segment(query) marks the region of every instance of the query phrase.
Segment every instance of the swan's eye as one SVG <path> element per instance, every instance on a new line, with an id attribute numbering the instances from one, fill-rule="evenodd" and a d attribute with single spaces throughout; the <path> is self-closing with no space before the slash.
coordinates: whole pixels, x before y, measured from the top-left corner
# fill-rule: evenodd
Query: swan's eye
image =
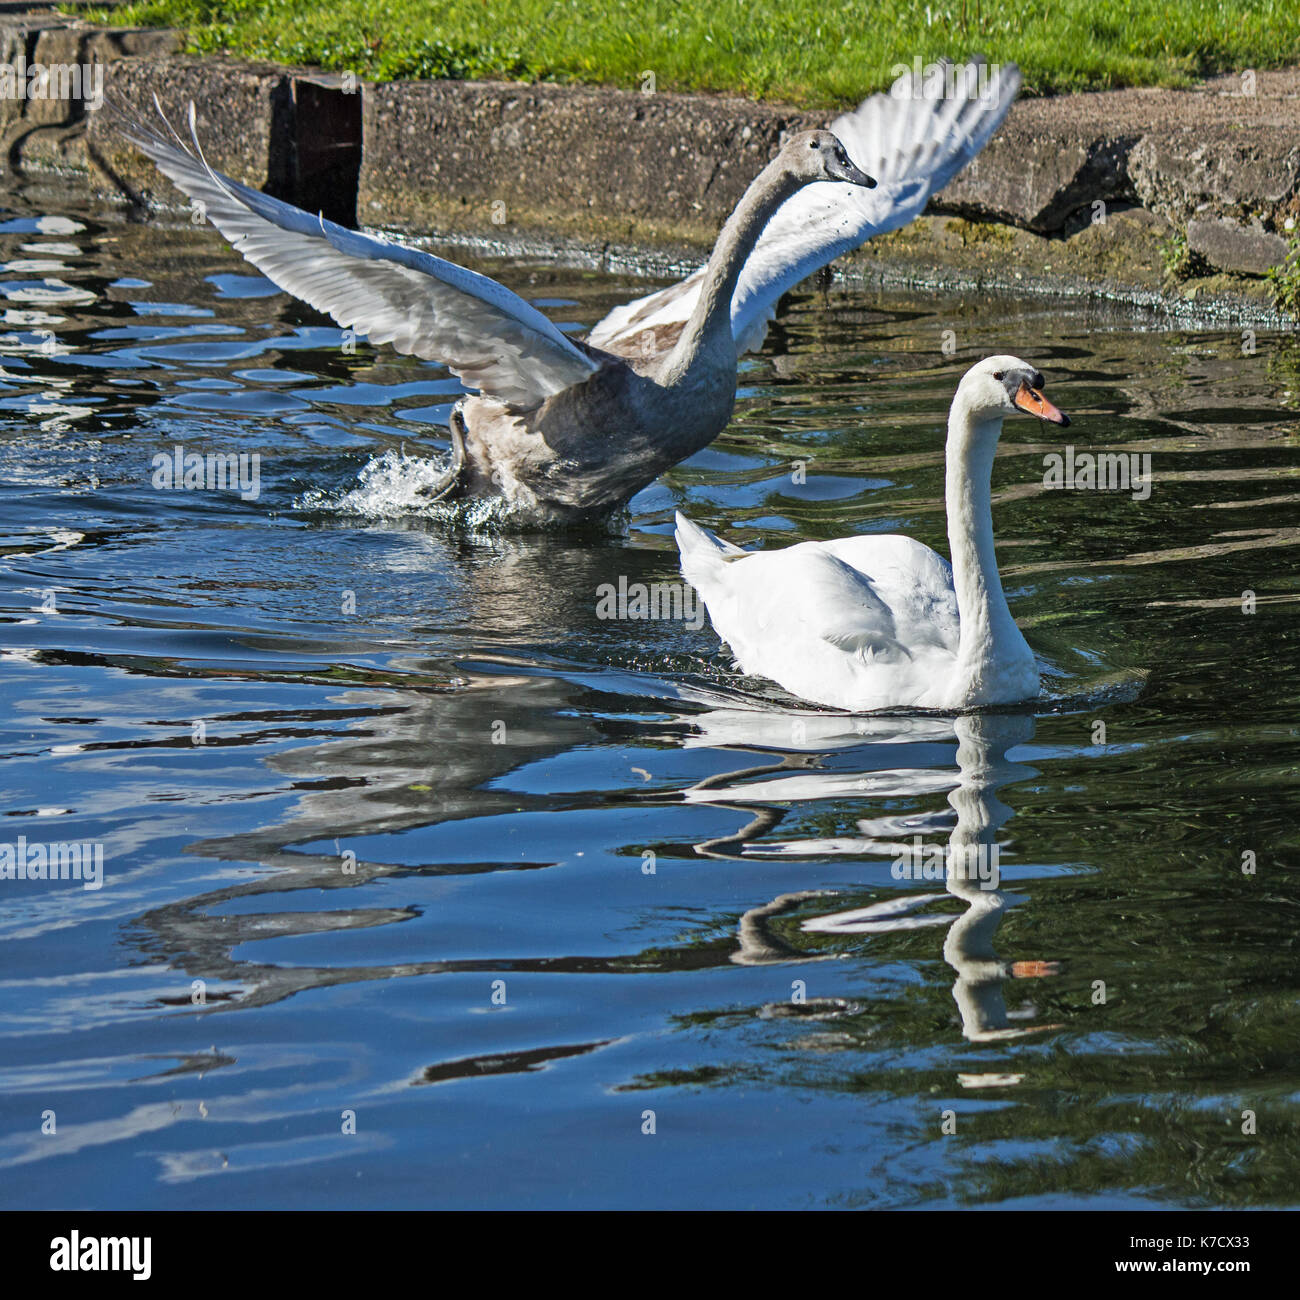
<path id="1" fill-rule="evenodd" d="M 999 372 L 994 372 L 993 377 L 996 381 L 1002 381 L 1004 378 L 1004 372 L 998 371 Z"/>
<path id="2" fill-rule="evenodd" d="M 1045 385 L 1044 377 L 1040 373 L 1036 372 L 1032 381 L 1032 387 L 1038 389 L 1042 389 Z"/>
<path id="3" fill-rule="evenodd" d="M 817 140 L 811 140 L 810 143 L 810 148 L 815 150 L 819 147 Z"/>

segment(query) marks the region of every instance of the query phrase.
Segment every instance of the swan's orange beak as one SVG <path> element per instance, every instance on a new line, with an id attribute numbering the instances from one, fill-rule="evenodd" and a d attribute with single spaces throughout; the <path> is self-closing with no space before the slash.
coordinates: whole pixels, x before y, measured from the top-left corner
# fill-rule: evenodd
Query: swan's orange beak
<path id="1" fill-rule="evenodd" d="M 1017 408 L 1027 413 L 1061 426 L 1068 426 L 1070 422 L 1069 418 L 1044 397 L 1042 392 L 1031 387 L 1023 380 L 1013 400 Z"/>

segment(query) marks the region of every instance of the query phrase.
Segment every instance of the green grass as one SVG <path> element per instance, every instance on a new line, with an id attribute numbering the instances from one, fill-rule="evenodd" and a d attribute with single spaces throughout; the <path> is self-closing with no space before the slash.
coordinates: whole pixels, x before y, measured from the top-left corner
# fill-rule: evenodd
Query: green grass
<path id="1" fill-rule="evenodd" d="M 1034 0 L 1006 6 L 987 0 L 652 0 L 323 0 L 142 0 L 129 6 L 88 14 L 107 23 L 180 26 L 188 31 L 190 48 L 353 72 L 366 79 L 506 77 L 523 80 L 574 81 L 634 88 L 652 71 L 658 88 L 729 92 L 814 106 L 848 104 L 891 83 L 893 65 L 979 51 L 994 62 L 1017 61 L 1031 94 L 1132 85 L 1179 86 L 1210 73 L 1300 63 L 1300 0 Z"/>
<path id="2" fill-rule="evenodd" d="M 1300 319 L 1300 230 L 1288 237 L 1288 257 L 1282 265 L 1270 269 L 1266 275 L 1272 287 L 1275 306 L 1280 310 Z"/>
<path id="3" fill-rule="evenodd" d="M 1174 280 L 1180 280 L 1188 278 L 1190 271 L 1191 255 L 1185 231 L 1175 229 L 1159 250 L 1164 270 L 1167 277 Z"/>

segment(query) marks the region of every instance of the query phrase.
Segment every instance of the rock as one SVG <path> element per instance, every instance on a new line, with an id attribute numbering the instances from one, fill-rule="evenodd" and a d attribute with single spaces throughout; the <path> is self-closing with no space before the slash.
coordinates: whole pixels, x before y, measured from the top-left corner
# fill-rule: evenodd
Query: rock
<path id="1" fill-rule="evenodd" d="M 871 241 L 839 263 L 853 277 L 883 283 L 908 283 L 922 286 L 1028 288 L 1121 298 L 1132 291 L 1159 293 L 1164 276 L 1159 253 L 1172 228 L 1163 218 L 1137 207 L 1117 204 L 1107 206 L 1104 220 L 1084 222 L 1068 234 L 1040 235 L 1013 226 L 946 215 L 925 215 L 898 231 Z"/>
<path id="2" fill-rule="evenodd" d="M 1176 221 L 1185 221 L 1207 206 L 1221 214 L 1244 213 L 1279 214 L 1300 189 L 1300 132 L 1295 124 L 1283 129 L 1256 124 L 1247 131 L 1208 125 L 1196 130 L 1150 133 L 1133 150 L 1128 165 L 1136 194 L 1143 205 Z"/>
<path id="3" fill-rule="evenodd" d="M 47 52 L 52 48 L 51 39 L 62 48 L 61 42 L 66 42 L 66 49 L 76 50 L 76 38 L 69 33 L 76 22 L 61 15 L 60 14 L 23 15 L 18 19 L 5 22 L 0 29 L 0 52 L 3 64 L 10 70 L 13 80 L 9 88 L 11 95 L 0 99 L 0 125 L 5 131 L 5 147 L 11 147 L 15 134 L 21 134 L 19 125 L 30 113 L 36 118 L 46 117 L 52 120 L 60 120 L 61 116 L 57 108 L 51 113 L 49 105 L 42 101 L 28 99 L 27 67 L 37 60 L 36 50 L 44 39 Z"/>
<path id="4" fill-rule="evenodd" d="M 117 59 L 138 57 L 158 59 L 177 54 L 182 50 L 184 43 L 182 33 L 174 29 L 130 28 L 95 29 L 87 34 L 81 50 L 82 59 L 107 63 Z"/>
<path id="5" fill-rule="evenodd" d="M 27 45 L 27 34 L 25 30 L 15 25 L 0 26 L 0 63 L 9 68 L 14 68 L 19 57 L 25 58 Z M 0 98 L 0 131 L 5 131 L 22 116 L 23 102 L 15 98 Z"/>
<path id="6" fill-rule="evenodd" d="M 0 125 L 4 130 L 3 149 L 9 156 L 18 153 L 26 161 L 58 165 L 85 162 L 79 139 L 82 122 L 101 104 L 107 65 L 119 59 L 141 56 L 165 57 L 176 52 L 182 44 L 180 33 L 164 29 L 101 29 L 58 14 L 21 15 L 0 25 L 0 55 L 22 82 L 23 96 L 0 102 Z"/>
<path id="7" fill-rule="evenodd" d="M 103 76 L 94 65 L 104 65 L 123 58 L 143 56 L 161 58 L 178 52 L 183 41 L 175 30 L 131 29 L 106 30 L 89 27 L 74 19 L 62 19 L 57 16 L 34 19 L 24 16 L 19 23 L 5 28 L 5 63 L 12 67 L 21 53 L 29 70 L 39 66 L 47 71 L 42 79 L 23 78 L 28 94 L 21 100 L 9 101 L 29 127 L 64 126 L 78 121 L 97 104 Z"/>
<path id="8" fill-rule="evenodd" d="M 1152 212 L 1180 225 L 1206 208 L 1218 216 L 1258 215 L 1274 221 L 1295 208 L 1300 191 L 1300 69 L 1254 73 L 1244 94 L 1245 78 L 1223 78 L 1186 92 L 1143 88 L 1019 100 L 988 147 L 936 200 L 939 207 L 983 219 L 1006 221 L 1044 234 L 1064 229 L 1072 215 L 1099 199 L 1108 203 L 1134 198 Z"/>
<path id="9" fill-rule="evenodd" d="M 1186 230 L 1189 249 L 1218 270 L 1262 276 L 1272 267 L 1280 265 L 1288 258 L 1287 242 L 1279 235 L 1266 231 L 1257 220 L 1250 225 L 1242 225 L 1231 219 L 1211 216 L 1196 218 L 1189 222 Z"/>
<path id="10" fill-rule="evenodd" d="M 43 79 L 29 80 L 27 98 L 23 108 L 24 123 L 30 127 L 66 125 L 80 119 L 92 97 L 93 86 L 82 86 L 84 70 L 81 49 L 84 33 L 75 25 L 48 28 L 37 33 L 30 50 L 29 65 L 39 65 L 47 71 Z"/>
<path id="11" fill-rule="evenodd" d="M 1014 224 L 1042 235 L 1061 231 L 1076 212 L 1098 201 L 1111 201 L 1129 191 L 1125 162 L 1137 136 L 1099 137 L 1089 133 L 1042 133 L 1013 115 L 985 150 L 932 201 L 936 208 L 976 218 Z"/>

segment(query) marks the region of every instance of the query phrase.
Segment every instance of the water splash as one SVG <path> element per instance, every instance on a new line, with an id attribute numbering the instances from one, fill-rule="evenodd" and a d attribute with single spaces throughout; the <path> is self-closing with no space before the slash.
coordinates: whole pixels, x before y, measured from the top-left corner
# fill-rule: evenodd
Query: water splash
<path id="1" fill-rule="evenodd" d="M 409 455 L 402 451 L 390 449 L 367 463 L 360 471 L 355 486 L 341 490 L 312 488 L 294 500 L 295 508 L 307 511 L 353 515 L 373 519 L 391 519 L 417 514 L 443 519 L 450 514 L 448 508 L 430 500 L 429 494 L 446 472 L 447 464 L 444 460 Z"/>
<path id="2" fill-rule="evenodd" d="M 294 499 L 294 508 L 311 513 L 351 516 L 374 521 L 425 519 L 478 531 L 499 529 L 504 519 L 503 502 L 488 499 L 442 502 L 431 499 L 431 494 L 440 484 L 450 463 L 447 459 L 409 455 L 403 450 L 390 449 L 361 467 L 355 486 L 341 489 L 312 488 Z"/>
<path id="3" fill-rule="evenodd" d="M 308 513 L 350 516 L 372 521 L 431 520 L 472 532 L 574 532 L 561 520 L 540 519 L 529 505 L 500 497 L 434 501 L 430 494 L 440 485 L 450 463 L 448 459 L 407 455 L 404 447 L 400 450 L 390 449 L 369 461 L 359 472 L 355 486 L 339 490 L 311 488 L 294 499 L 294 508 Z M 584 525 L 588 533 L 616 534 L 626 526 L 626 509 Z"/>

